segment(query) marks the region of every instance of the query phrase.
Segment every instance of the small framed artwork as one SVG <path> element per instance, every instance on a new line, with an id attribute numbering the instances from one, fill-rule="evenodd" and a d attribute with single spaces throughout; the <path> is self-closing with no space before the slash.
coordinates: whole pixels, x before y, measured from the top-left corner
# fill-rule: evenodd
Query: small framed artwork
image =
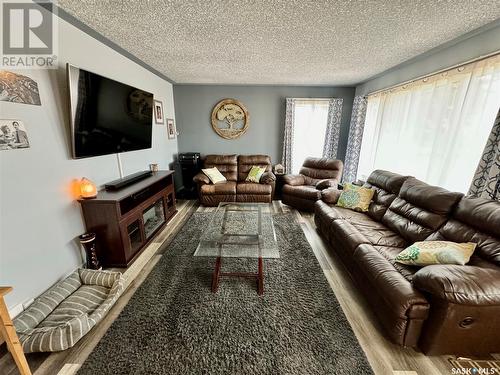
<path id="1" fill-rule="evenodd" d="M 167 119 L 167 125 L 168 139 L 174 139 L 176 135 L 176 131 L 174 121 L 173 119 Z"/>
<path id="2" fill-rule="evenodd" d="M 154 100 L 154 113 L 155 123 L 158 124 L 164 124 L 164 118 L 163 103 L 161 102 L 162 101 Z"/>
<path id="3" fill-rule="evenodd" d="M 0 151 L 16 149 L 30 148 L 27 132 L 24 125 L 22 121 L 18 120 L 0 120 Z"/>

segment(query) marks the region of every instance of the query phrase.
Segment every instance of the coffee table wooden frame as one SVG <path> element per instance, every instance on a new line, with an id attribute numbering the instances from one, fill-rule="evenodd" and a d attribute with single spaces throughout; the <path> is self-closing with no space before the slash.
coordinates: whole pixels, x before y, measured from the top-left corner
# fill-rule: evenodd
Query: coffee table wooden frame
<path id="1" fill-rule="evenodd" d="M 262 241 L 260 237 L 262 234 L 262 207 L 258 206 L 257 210 L 258 212 L 258 233 L 254 235 L 256 240 L 249 244 L 258 246 L 258 273 L 234 272 L 221 272 L 222 257 L 218 256 L 216 259 L 215 265 L 212 277 L 212 293 L 217 293 L 221 277 L 240 277 L 256 279 L 257 283 L 257 291 L 258 295 L 263 295 L 264 291 L 263 261 L 262 254 Z M 230 211 L 240 212 L 245 211 L 256 211 L 249 209 L 239 209 L 237 210 L 225 209 L 221 231 L 223 235 L 234 237 L 242 236 L 249 237 L 249 234 L 233 234 L 225 233 L 226 229 L 227 213 Z M 218 241 L 219 253 L 222 253 L 222 245 L 249 245 L 248 241 L 244 242 L 240 242 L 236 240 L 231 241 Z"/>

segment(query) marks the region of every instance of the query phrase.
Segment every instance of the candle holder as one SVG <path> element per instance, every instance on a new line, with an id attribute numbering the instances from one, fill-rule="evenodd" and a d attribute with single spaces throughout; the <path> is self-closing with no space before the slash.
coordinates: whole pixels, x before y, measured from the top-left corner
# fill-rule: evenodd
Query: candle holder
<path id="1" fill-rule="evenodd" d="M 96 270 L 102 269 L 99 261 L 97 256 L 96 245 L 95 238 L 96 240 L 96 233 L 86 233 L 79 236 L 79 240 L 86 253 L 86 268 Z"/>

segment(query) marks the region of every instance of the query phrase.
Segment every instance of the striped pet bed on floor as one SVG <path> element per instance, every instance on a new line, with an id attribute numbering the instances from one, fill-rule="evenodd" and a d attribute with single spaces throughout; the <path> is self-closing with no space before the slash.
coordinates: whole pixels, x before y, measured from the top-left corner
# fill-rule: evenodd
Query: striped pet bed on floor
<path id="1" fill-rule="evenodd" d="M 80 269 L 52 287 L 38 298 L 24 311 L 14 319 L 14 325 L 25 353 L 36 352 L 48 352 L 64 350 L 73 346 L 102 319 L 123 291 L 123 278 L 121 273 L 115 272 Z"/>

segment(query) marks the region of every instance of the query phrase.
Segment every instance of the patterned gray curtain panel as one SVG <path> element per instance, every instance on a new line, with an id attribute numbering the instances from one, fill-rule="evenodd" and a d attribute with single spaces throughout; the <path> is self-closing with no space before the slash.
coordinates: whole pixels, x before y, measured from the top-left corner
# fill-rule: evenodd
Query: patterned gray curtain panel
<path id="1" fill-rule="evenodd" d="M 282 157 L 282 165 L 283 163 L 285 173 L 291 173 L 292 163 L 292 150 L 294 130 L 294 115 L 295 105 L 296 99 L 292 98 L 287 98 L 286 101 L 285 127 L 284 132 L 284 137 Z"/>
<path id="2" fill-rule="evenodd" d="M 353 182 L 356 178 L 364 129 L 367 106 L 367 98 L 362 96 L 356 96 L 354 100 L 350 124 L 347 147 L 344 165 L 343 180 L 345 182 Z"/>
<path id="3" fill-rule="evenodd" d="M 343 99 L 335 98 L 329 99 L 329 103 L 327 125 L 323 153 L 323 157 L 335 159 L 337 155 L 338 146 L 340 133 L 341 117 L 342 111 Z"/>
<path id="4" fill-rule="evenodd" d="M 500 202 L 500 110 L 499 110 L 490 135 L 475 174 L 468 194 L 473 196 L 499 200 Z"/>

